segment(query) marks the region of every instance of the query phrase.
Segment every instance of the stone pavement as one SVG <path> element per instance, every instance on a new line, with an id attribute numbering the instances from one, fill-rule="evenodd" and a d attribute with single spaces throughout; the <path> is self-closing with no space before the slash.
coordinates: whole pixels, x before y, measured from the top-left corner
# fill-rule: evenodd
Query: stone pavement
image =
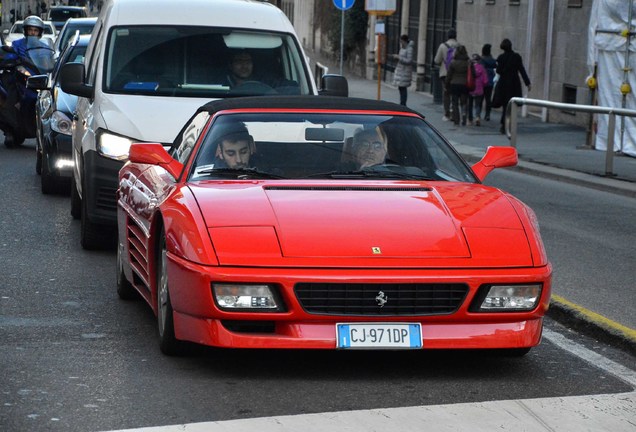
<path id="1" fill-rule="evenodd" d="M 612 166 L 612 176 L 606 175 L 606 152 L 586 148 L 586 129 L 575 126 L 542 122 L 538 117 L 530 115 L 518 119 L 517 149 L 519 154 L 519 164 L 515 169 L 538 175 L 636 198 L 636 157 L 614 154 Z M 481 121 L 481 126 L 459 127 L 448 121 L 442 121 L 442 105 L 434 102 L 431 94 L 409 90 L 407 105 L 425 116 L 427 120 L 447 138 L 464 158 L 471 162 L 480 159 L 488 146 L 510 146 L 510 140 L 499 132 L 501 110 L 492 110 L 490 122 Z M 566 299 L 553 294 L 549 316 L 596 337 L 603 337 L 636 354 L 636 330 L 627 324 L 633 321 L 634 298 L 618 306 L 627 319 L 617 319 L 615 315 L 612 320 L 593 312 L 593 302 L 583 298 Z M 363 79 L 345 70 L 344 74 L 349 81 L 349 96 L 371 99 L 378 99 L 378 83 L 374 80 Z M 385 83 L 380 83 L 380 99 L 397 103 L 399 99 L 398 89 Z M 339 67 L 321 57 L 321 64 L 329 66 L 329 73 L 338 73 Z"/>

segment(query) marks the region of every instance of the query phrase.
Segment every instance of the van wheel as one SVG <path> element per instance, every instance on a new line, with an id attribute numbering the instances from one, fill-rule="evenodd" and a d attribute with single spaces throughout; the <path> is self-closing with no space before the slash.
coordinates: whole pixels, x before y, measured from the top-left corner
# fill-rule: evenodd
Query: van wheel
<path id="1" fill-rule="evenodd" d="M 92 250 L 105 249 L 108 245 L 108 236 L 110 233 L 110 227 L 94 223 L 89 220 L 87 214 L 87 199 L 81 199 L 81 214 L 80 241 L 83 249 Z"/>
<path id="2" fill-rule="evenodd" d="M 81 199 L 77 190 L 77 189 L 74 177 L 72 175 L 71 180 L 71 192 L 70 190 L 71 195 L 70 202 L 71 206 L 70 213 L 73 219 L 81 219 Z"/>

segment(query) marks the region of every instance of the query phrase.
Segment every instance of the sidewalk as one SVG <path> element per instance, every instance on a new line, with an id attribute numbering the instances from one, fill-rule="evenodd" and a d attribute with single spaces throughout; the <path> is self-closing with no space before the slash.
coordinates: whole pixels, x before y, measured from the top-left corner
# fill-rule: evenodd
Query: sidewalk
<path id="1" fill-rule="evenodd" d="M 606 176 L 606 152 L 585 148 L 586 132 L 583 128 L 567 125 L 541 122 L 539 118 L 530 116 L 523 118 L 519 117 L 517 141 L 519 164 L 515 169 L 538 175 L 636 198 L 636 158 L 624 155 L 614 155 L 612 171 L 614 176 Z M 553 287 L 553 296 L 549 312 L 549 316 L 598 337 L 604 337 L 636 354 L 636 329 L 633 311 L 634 303 L 629 301 L 617 306 L 610 319 L 595 312 L 595 299 L 569 292 L 565 296 Z M 425 116 L 427 120 L 447 138 L 464 158 L 471 162 L 480 159 L 488 146 L 507 146 L 510 142 L 506 136 L 499 133 L 501 110 L 493 110 L 489 123 L 482 120 L 481 127 L 471 126 L 459 127 L 450 122 L 442 121 L 443 110 L 441 104 L 435 104 L 431 94 L 409 90 L 407 105 Z M 349 83 L 349 96 L 371 99 L 377 99 L 378 93 L 377 81 L 367 80 L 344 71 Z M 381 82 L 380 99 L 393 102 L 400 101 L 397 88 Z M 320 63 L 328 65 L 330 73 L 338 73 L 339 67 L 328 60 L 320 59 Z"/>

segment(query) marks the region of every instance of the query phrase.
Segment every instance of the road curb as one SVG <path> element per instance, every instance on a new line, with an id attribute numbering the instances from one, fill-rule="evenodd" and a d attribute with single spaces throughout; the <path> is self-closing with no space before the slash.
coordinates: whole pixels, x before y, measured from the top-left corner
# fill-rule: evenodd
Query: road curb
<path id="1" fill-rule="evenodd" d="M 592 311 L 586 309 L 569 301 L 562 297 L 553 294 L 550 303 L 547 315 L 548 316 L 566 326 L 589 336 L 606 342 L 633 355 L 636 355 L 636 330 L 626 327 Z"/>

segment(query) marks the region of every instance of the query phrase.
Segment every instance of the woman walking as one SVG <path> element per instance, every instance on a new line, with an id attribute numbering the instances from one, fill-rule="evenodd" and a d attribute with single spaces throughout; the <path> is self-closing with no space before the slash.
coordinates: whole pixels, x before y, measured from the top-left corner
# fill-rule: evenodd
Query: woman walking
<path id="1" fill-rule="evenodd" d="M 488 82 L 484 87 L 483 95 L 485 103 L 485 113 L 484 120 L 489 121 L 492 107 L 492 93 L 494 84 L 495 70 L 497 64 L 491 53 L 491 44 L 483 44 L 481 58 L 481 63 L 487 72 Z"/>
<path id="2" fill-rule="evenodd" d="M 498 88 L 494 93 L 501 92 L 502 110 L 500 132 L 505 134 L 506 109 L 507 105 L 512 97 L 522 97 L 522 90 L 519 76 L 520 74 L 529 92 L 531 88 L 530 80 L 524 67 L 522 59 L 520 55 L 512 50 L 512 42 L 508 39 L 504 39 L 499 46 L 504 51 L 497 59 L 497 64 L 496 71 L 499 75 L 499 79 L 496 85 Z"/>
<path id="3" fill-rule="evenodd" d="M 410 41 L 408 35 L 402 35 L 400 38 L 400 47 L 399 54 L 393 54 L 393 58 L 398 60 L 398 63 L 395 69 L 393 80 L 395 85 L 398 87 L 400 99 L 400 104 L 406 106 L 407 98 L 407 90 L 410 85 L 412 80 L 413 62 L 414 42 Z"/>
<path id="4" fill-rule="evenodd" d="M 459 125 L 461 120 L 462 127 L 466 125 L 467 117 L 467 104 L 468 98 L 467 75 L 469 64 L 469 59 L 465 46 L 460 45 L 455 48 L 454 57 L 449 66 L 446 78 L 446 85 L 450 88 L 452 111 L 452 118 L 455 125 Z M 460 114 L 460 106 L 461 108 L 461 117 Z"/>

